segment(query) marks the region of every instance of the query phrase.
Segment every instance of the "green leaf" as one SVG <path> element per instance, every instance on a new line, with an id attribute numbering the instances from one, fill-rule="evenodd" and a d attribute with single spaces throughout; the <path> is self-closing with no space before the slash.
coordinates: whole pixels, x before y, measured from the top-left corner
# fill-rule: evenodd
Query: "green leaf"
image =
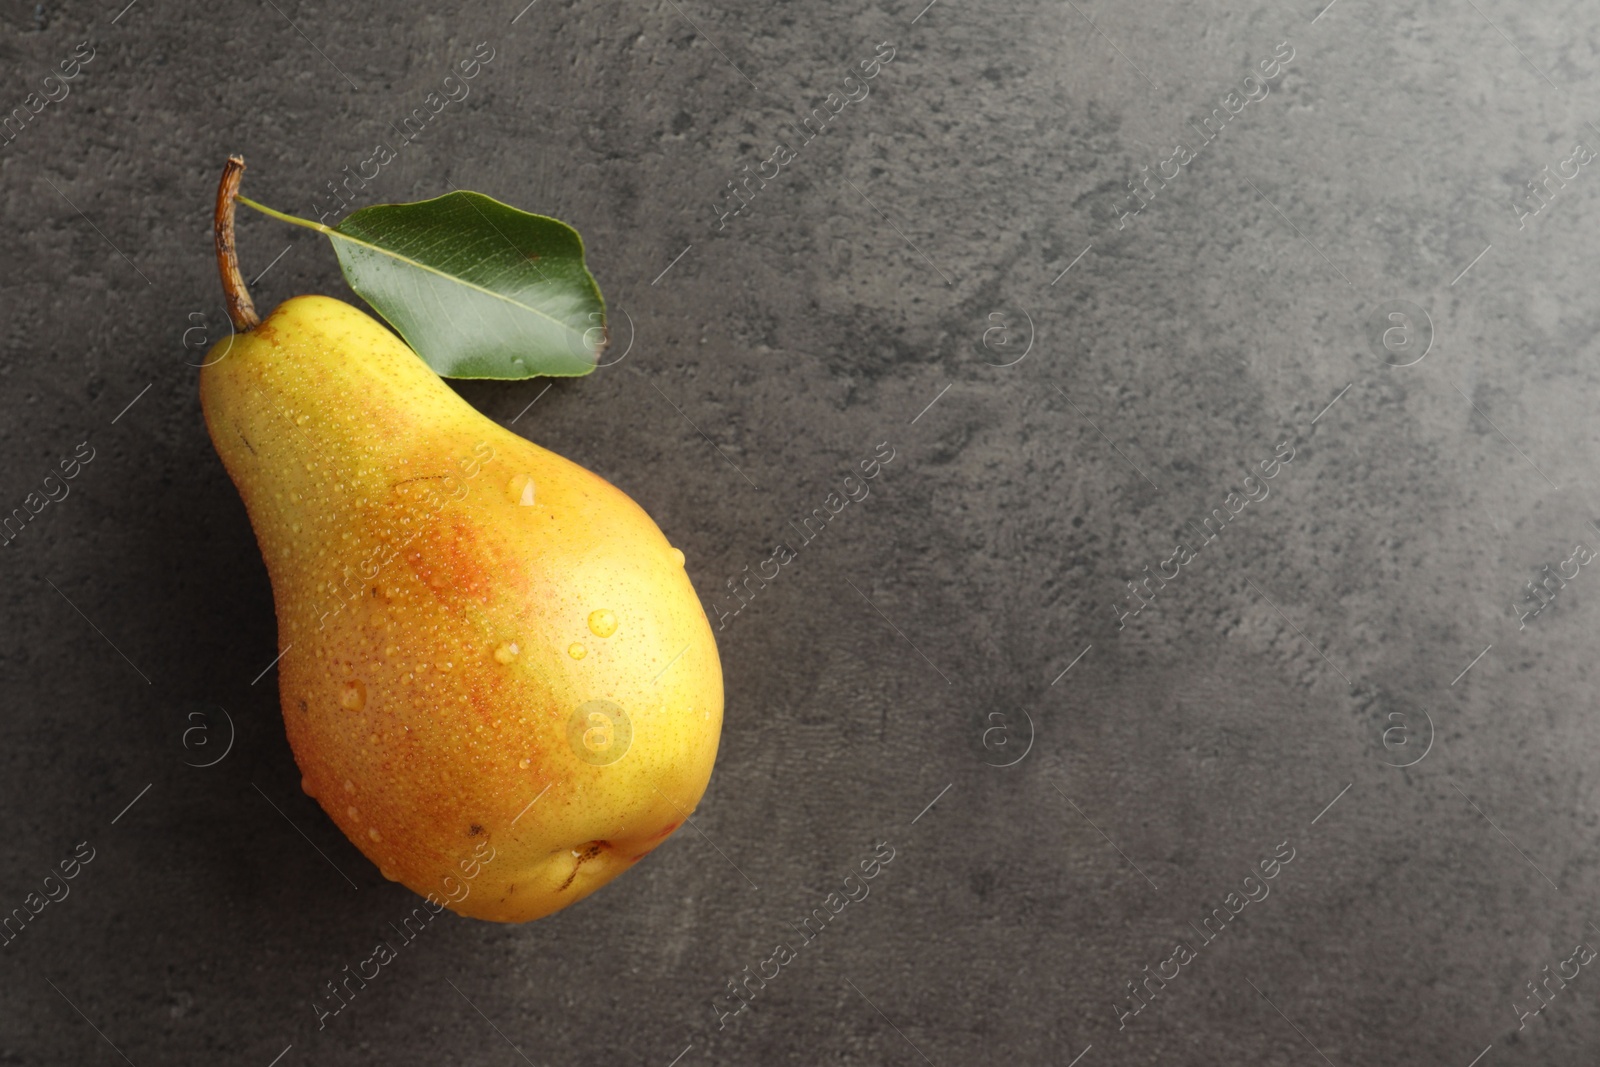
<path id="1" fill-rule="evenodd" d="M 558 220 L 525 212 L 478 193 L 458 190 L 428 201 L 365 207 L 332 227 L 289 216 L 239 196 L 239 201 L 274 217 L 324 233 L 332 241 L 346 280 L 439 375 L 457 378 L 522 379 L 538 376 L 578 376 L 591 373 L 607 340 L 604 300 L 585 264 L 583 244 L 578 232 Z"/>
<path id="2" fill-rule="evenodd" d="M 457 191 L 420 203 L 370 206 L 352 214 L 328 231 L 347 280 L 442 377 L 520 379 L 537 375 L 576 376 L 592 372 L 605 341 L 605 307 L 598 286 L 586 268 L 582 240 L 576 231 L 558 220 L 525 212 L 475 192 Z"/>

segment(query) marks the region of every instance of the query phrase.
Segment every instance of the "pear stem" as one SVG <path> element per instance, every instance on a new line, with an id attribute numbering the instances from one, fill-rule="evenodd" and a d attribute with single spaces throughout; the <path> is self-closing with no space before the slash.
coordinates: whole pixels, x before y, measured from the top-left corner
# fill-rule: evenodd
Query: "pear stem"
<path id="1" fill-rule="evenodd" d="M 236 201 L 245 165 L 241 156 L 229 156 L 219 184 L 214 213 L 214 235 L 217 262 L 228 313 L 236 330 L 246 332 L 259 325 L 260 320 L 240 271 L 236 252 L 234 226 Z"/>

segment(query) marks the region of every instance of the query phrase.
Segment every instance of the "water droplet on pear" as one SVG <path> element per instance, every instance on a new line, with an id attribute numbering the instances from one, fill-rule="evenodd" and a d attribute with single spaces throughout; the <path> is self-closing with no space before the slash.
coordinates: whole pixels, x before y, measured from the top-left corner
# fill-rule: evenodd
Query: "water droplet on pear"
<path id="1" fill-rule="evenodd" d="M 340 692 L 340 705 L 351 712 L 361 711 L 365 704 L 367 696 L 366 687 L 361 680 L 352 680 L 345 683 Z"/>

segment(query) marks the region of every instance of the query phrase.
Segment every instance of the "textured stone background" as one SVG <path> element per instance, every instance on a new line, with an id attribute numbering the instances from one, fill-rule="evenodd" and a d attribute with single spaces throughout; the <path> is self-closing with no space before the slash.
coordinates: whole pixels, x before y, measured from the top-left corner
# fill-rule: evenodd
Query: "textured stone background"
<path id="1" fill-rule="evenodd" d="M 1519 229 L 1525 185 L 1600 133 L 1600 8 L 1574 2 L 1119 2 L 707 4 L 705 0 L 380 4 L 106 2 L 0 8 L 0 114 L 18 105 L 85 39 L 96 53 L 71 88 L 0 151 L 0 511 L 16 506 L 82 441 L 96 458 L 0 557 L 0 908 L 16 908 L 81 840 L 96 857 L 0 956 L 0 1063 L 140 1064 L 969 1063 L 1530 1064 L 1591 1061 L 1600 1042 L 1600 977 L 1587 969 L 1518 1031 L 1528 983 L 1599 935 L 1594 644 L 1600 577 L 1585 569 L 1521 630 L 1513 604 L 1540 569 L 1595 544 L 1598 172 L 1588 166 Z M 897 451 L 876 485 L 720 634 L 728 709 L 718 768 L 695 820 L 638 869 L 574 908 L 522 929 L 443 917 L 323 1030 L 309 1003 L 416 901 L 369 866 L 300 790 L 275 703 L 271 591 L 241 505 L 208 443 L 196 400 L 195 347 L 224 327 L 209 240 L 209 203 L 226 153 L 246 155 L 250 195 L 294 213 L 391 130 L 480 41 L 496 50 L 472 91 L 372 183 L 373 201 L 415 200 L 466 187 L 569 220 L 582 231 L 628 355 L 585 380 L 461 386 L 483 413 L 515 428 L 616 482 L 683 548 L 706 605 L 882 441 Z M 870 892 L 720 1031 L 711 1004 L 881 840 L 897 852 Z M 721 231 L 711 204 L 882 41 L 896 53 L 857 103 Z M 322 238 L 243 212 L 240 243 L 259 306 L 302 292 L 347 293 Z M 1296 457 L 1220 537 L 1120 631 L 1113 605 L 1283 440 Z M 1295 59 L 1153 202 L 1119 231 L 1111 205 L 1285 40 Z M 1296 857 L 1214 944 L 1200 946 L 1192 927 L 1283 841 Z M 1410 300 L 1421 363 L 1391 367 L 1368 335 L 1382 303 Z M 1199 956 L 1120 1030 L 1126 983 L 1169 956 L 1181 937 Z"/>

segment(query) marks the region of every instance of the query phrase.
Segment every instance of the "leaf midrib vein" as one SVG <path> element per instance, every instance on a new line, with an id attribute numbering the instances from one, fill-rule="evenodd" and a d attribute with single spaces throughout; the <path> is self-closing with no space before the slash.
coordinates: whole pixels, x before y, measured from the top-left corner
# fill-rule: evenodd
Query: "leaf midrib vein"
<path id="1" fill-rule="evenodd" d="M 423 271 L 456 283 L 464 287 L 490 296 L 547 320 L 561 329 L 575 333 L 571 327 L 541 310 L 484 287 L 460 276 L 449 274 L 428 264 L 374 244 L 330 227 L 326 231 L 330 237 L 344 240 Z"/>

